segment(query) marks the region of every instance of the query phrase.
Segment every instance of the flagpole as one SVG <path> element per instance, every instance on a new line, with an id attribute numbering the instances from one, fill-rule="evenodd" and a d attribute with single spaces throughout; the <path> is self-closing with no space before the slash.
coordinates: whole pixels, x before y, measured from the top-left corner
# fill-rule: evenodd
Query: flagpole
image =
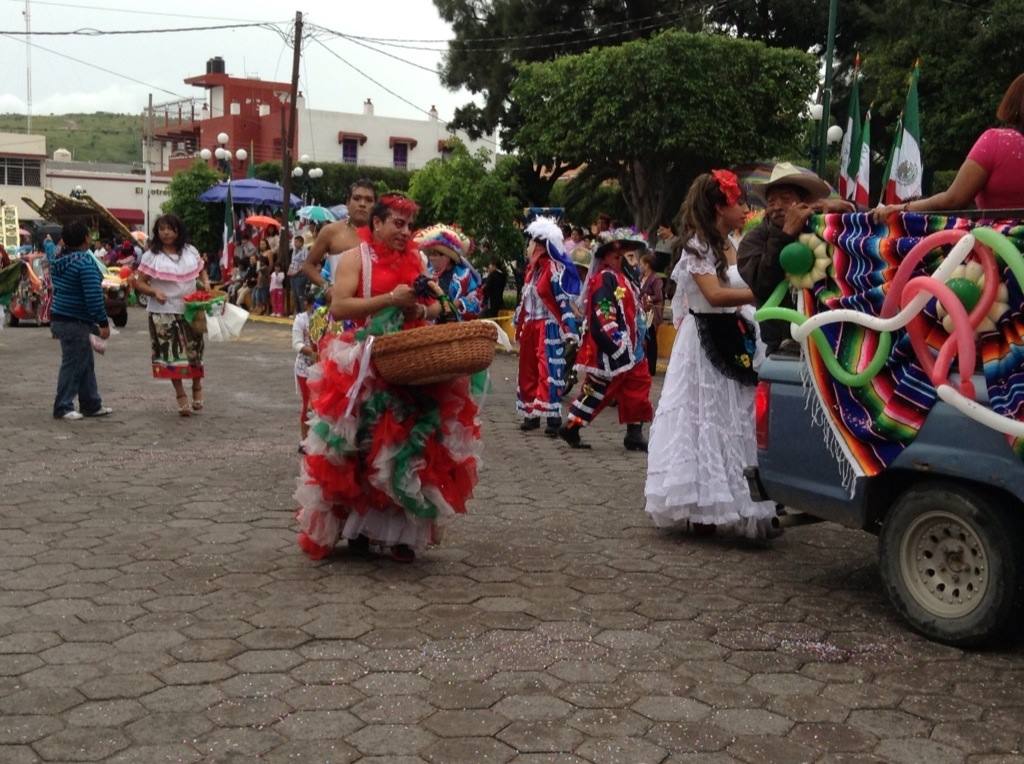
<path id="1" fill-rule="evenodd" d="M 888 160 L 882 175 L 881 184 L 881 191 L 879 199 L 879 206 L 883 205 L 887 203 L 886 197 L 888 186 L 892 171 L 892 165 L 898 149 L 899 140 L 902 133 L 903 113 L 901 112 L 895 126 Z"/>
<path id="2" fill-rule="evenodd" d="M 822 103 L 823 111 L 822 118 L 819 128 L 819 138 L 818 143 L 820 150 L 817 158 L 818 166 L 814 169 L 820 177 L 824 177 L 825 171 L 826 157 L 828 152 L 827 133 L 830 121 L 830 113 L 833 71 L 833 62 L 838 6 L 838 0 L 830 0 L 825 59 L 825 79 Z"/>

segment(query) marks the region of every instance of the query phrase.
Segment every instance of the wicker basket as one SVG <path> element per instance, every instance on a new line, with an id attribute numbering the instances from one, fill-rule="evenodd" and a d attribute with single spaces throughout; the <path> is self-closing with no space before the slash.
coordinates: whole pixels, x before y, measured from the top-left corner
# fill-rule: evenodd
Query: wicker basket
<path id="1" fill-rule="evenodd" d="M 477 321 L 460 323 L 442 324 L 417 328 L 375 338 L 372 350 L 372 359 L 378 375 L 388 383 L 396 385 L 429 385 L 476 373 L 487 368 L 493 362 L 497 332 L 493 324 Z"/>

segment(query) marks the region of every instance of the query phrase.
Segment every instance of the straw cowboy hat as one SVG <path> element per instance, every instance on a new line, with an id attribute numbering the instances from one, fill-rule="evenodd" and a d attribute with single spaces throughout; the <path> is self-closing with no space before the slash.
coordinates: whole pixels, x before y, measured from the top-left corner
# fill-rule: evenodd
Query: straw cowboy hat
<path id="1" fill-rule="evenodd" d="M 810 198 L 808 201 L 814 201 L 828 197 L 832 190 L 828 184 L 811 171 L 797 166 L 789 162 L 779 162 L 773 168 L 771 174 L 767 181 L 762 181 L 763 194 L 767 195 L 774 186 L 794 186 L 802 189 L 808 193 Z"/>

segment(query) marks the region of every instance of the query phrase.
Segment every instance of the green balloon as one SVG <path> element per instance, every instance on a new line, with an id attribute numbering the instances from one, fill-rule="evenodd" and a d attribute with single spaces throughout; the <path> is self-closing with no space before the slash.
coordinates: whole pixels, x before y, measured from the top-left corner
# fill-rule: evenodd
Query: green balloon
<path id="1" fill-rule="evenodd" d="M 781 251 L 779 258 L 780 265 L 788 275 L 799 276 L 809 273 L 814 265 L 814 254 L 808 246 L 800 242 L 792 242 L 784 247 Z"/>
<path id="2" fill-rule="evenodd" d="M 956 296 L 969 314 L 972 311 L 979 301 L 981 297 L 981 288 L 975 282 L 965 278 L 953 278 L 945 283 Z"/>

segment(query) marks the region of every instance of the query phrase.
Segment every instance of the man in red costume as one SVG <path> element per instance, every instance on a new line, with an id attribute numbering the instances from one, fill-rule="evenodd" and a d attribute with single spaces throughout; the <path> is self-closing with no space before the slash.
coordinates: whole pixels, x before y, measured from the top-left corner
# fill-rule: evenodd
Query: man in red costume
<path id="1" fill-rule="evenodd" d="M 651 377 L 644 356 L 644 339 L 646 332 L 639 290 L 623 256 L 628 251 L 645 250 L 646 243 L 642 236 L 625 227 L 600 234 L 585 288 L 584 305 L 585 335 L 577 356 L 575 368 L 584 381 L 580 392 L 570 407 L 567 422 L 558 435 L 574 448 L 590 448 L 580 439 L 580 429 L 590 423 L 610 400 L 617 400 L 620 423 L 626 424 L 627 430 L 623 443 L 626 449 L 646 452 L 647 444 L 643 432 L 643 423 L 653 421 L 653 410 L 650 401 Z"/>
<path id="2" fill-rule="evenodd" d="M 378 378 L 371 365 L 373 336 L 423 325 L 426 319 L 437 318 L 441 308 L 422 286 L 426 263 L 409 234 L 417 209 L 412 201 L 398 194 L 382 197 L 372 210 L 369 228 L 358 228 L 360 244 L 341 255 L 332 292 L 331 313 L 336 320 L 351 321 L 355 328 L 326 336 L 321 342 L 319 363 L 309 371 L 312 411 L 309 434 L 303 444 L 306 453 L 297 491 L 300 548 L 316 560 L 328 555 L 339 538 L 344 536 L 353 552 L 366 553 L 372 543 L 386 550 L 398 562 L 413 562 L 416 554 L 438 540 L 443 523 L 463 512 L 476 484 L 480 433 L 476 404 L 469 395 L 469 378 L 414 388 L 393 386 Z"/>
<path id="3" fill-rule="evenodd" d="M 526 431 L 538 429 L 542 415 L 547 421 L 546 435 L 556 437 L 561 425 L 561 398 L 565 390 L 567 377 L 567 343 L 579 344 L 579 334 L 573 303 L 580 292 L 580 282 L 576 267 L 563 250 L 563 233 L 553 218 L 537 217 L 525 230 L 531 238 L 527 254 L 528 262 L 521 301 L 515 316 L 516 335 L 520 346 L 517 397 L 517 411 L 523 419 L 520 429 Z"/>

